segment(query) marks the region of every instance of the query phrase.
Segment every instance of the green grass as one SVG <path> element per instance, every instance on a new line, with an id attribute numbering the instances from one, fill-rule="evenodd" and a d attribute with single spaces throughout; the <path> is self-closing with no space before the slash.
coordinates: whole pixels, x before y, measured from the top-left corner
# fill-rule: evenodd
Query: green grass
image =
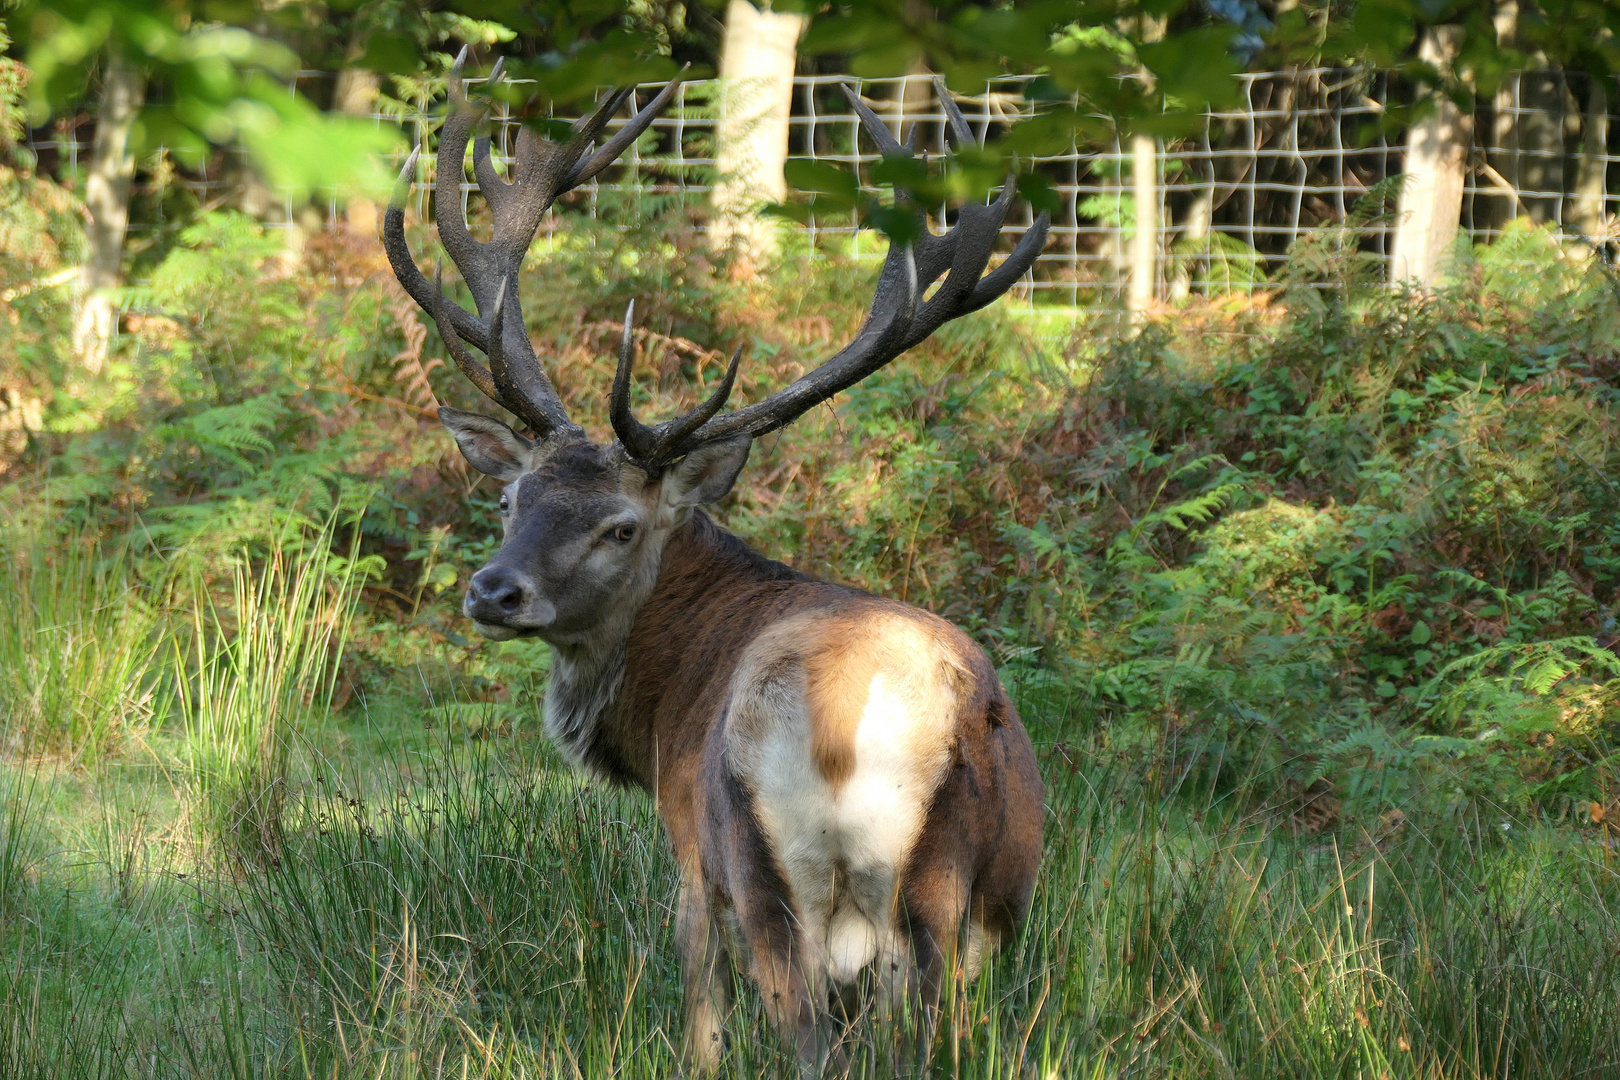
<path id="1" fill-rule="evenodd" d="M 649 799 L 581 781 L 540 741 L 420 728 L 437 700 L 403 690 L 387 710 L 355 708 L 292 750 L 280 858 L 256 864 L 191 864 L 171 828 L 183 808 L 158 770 L 127 763 L 91 780 L 70 770 L 11 769 L 0 874 L 5 1012 L 0 1028 L 0 1075 L 71 1077 L 672 1076 L 681 1009 L 672 938 L 673 870 Z M 1620 884 L 1613 852 L 1579 833 L 1494 817 L 1418 824 L 1391 817 L 1376 834 L 1309 836 L 1226 795 L 1176 783 L 1173 759 L 1148 774 L 1075 749 L 1076 718 L 1030 711 L 1049 786 L 1048 853 L 1027 932 L 975 985 L 954 988 L 935 1057 L 935 1076 L 1599 1077 L 1620 1066 Z M 745 986 L 730 1025 L 725 1076 L 796 1076 Z M 857 1051 L 856 1075 L 885 1074 Z"/>
<path id="2" fill-rule="evenodd" d="M 333 518 L 309 547 L 278 544 L 256 564 L 243 555 L 232 561 L 222 598 L 214 598 L 201 566 L 191 564 L 186 623 L 172 638 L 174 706 L 192 805 L 226 815 L 204 826 L 204 835 L 234 837 L 247 842 L 236 854 L 273 861 L 280 853 L 287 756 L 293 735 L 307 733 L 329 710 L 362 576 L 353 560 L 326 560 Z"/>
<path id="3" fill-rule="evenodd" d="M 104 553 L 92 532 L 53 536 L 12 523 L 0 529 L 0 610 L 9 614 L 0 620 L 0 743 L 13 753 L 47 752 L 88 763 L 143 739 L 150 728 L 155 705 L 158 623 L 151 598 L 130 576 L 124 552 Z"/>

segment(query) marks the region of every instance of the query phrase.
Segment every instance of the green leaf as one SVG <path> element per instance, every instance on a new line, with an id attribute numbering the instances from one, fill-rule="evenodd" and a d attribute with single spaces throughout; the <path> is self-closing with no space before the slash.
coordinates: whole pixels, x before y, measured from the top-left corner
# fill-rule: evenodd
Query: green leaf
<path id="1" fill-rule="evenodd" d="M 840 208 L 852 207 L 856 203 L 859 191 L 858 179 L 850 172 L 830 163 L 803 158 L 795 158 L 787 161 L 784 166 L 784 176 L 791 187 L 827 198 Z"/>
<path id="2" fill-rule="evenodd" d="M 1240 86 L 1236 77 L 1242 66 L 1230 49 L 1234 29 L 1222 26 L 1190 30 L 1138 48 L 1138 55 L 1142 62 L 1158 79 L 1160 92 L 1180 105 L 1182 111 L 1201 112 L 1209 106 L 1232 107 L 1241 102 Z"/>
<path id="3" fill-rule="evenodd" d="M 456 568 L 448 564 L 441 563 L 434 567 L 428 583 L 436 594 L 456 585 L 459 576 Z"/>
<path id="4" fill-rule="evenodd" d="M 404 32 L 374 32 L 368 36 L 363 54 L 357 62 L 357 66 L 384 73 L 396 74 L 417 71 L 421 66 L 421 52 L 414 35 Z"/>

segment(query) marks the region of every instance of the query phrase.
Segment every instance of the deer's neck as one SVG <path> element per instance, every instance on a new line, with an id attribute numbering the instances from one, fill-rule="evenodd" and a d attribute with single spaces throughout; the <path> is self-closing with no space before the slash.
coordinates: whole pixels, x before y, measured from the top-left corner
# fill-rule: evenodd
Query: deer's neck
<path id="1" fill-rule="evenodd" d="M 660 558 L 652 561 L 644 580 L 633 583 L 631 598 L 593 640 L 582 645 L 553 647 L 553 666 L 546 698 L 546 731 L 574 764 L 605 777 L 658 792 L 663 777 L 693 761 L 718 710 L 731 667 L 758 627 L 782 609 L 771 599 L 811 580 L 786 566 L 766 559 L 698 511 L 668 539 Z"/>

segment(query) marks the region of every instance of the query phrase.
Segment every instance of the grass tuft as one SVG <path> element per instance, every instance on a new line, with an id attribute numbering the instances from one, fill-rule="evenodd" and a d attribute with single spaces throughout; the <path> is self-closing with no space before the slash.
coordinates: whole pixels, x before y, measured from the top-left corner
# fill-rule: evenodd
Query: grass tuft
<path id="1" fill-rule="evenodd" d="M 119 548 L 103 549 L 93 531 L 46 532 L 39 527 L 14 525 L 0 529 L 0 610 L 8 613 L 0 622 L 0 740 L 14 754 L 51 754 L 85 765 L 139 742 L 150 732 L 156 710 L 156 654 L 161 633 L 149 596 L 134 579 L 127 554 Z"/>

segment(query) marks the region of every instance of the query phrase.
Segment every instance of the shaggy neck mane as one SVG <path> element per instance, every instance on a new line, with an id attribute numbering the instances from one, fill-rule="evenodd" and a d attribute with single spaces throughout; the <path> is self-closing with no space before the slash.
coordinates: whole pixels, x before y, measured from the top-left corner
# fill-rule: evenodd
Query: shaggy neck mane
<path id="1" fill-rule="evenodd" d="M 670 535 L 660 555 L 647 561 L 642 580 L 633 583 L 630 600 L 605 623 L 600 633 L 581 646 L 553 646 L 554 661 L 545 702 L 546 731 L 572 763 L 613 781 L 656 789 L 661 754 L 683 753 L 686 748 L 661 746 L 652 727 L 658 707 L 680 697 L 681 672 L 706 671 L 725 651 L 714 630 L 725 628 L 724 638 L 737 641 L 740 631 L 760 620 L 753 606 L 737 602 L 752 594 L 781 592 L 793 584 L 812 580 L 783 564 L 767 559 L 698 510 Z"/>

